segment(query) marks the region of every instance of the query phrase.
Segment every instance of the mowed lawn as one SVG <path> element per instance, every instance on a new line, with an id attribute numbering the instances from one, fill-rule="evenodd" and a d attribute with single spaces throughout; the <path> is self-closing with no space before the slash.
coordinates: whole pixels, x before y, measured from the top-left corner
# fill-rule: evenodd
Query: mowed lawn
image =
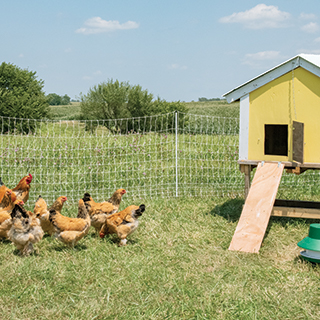
<path id="1" fill-rule="evenodd" d="M 25 258 L 19 256 L 13 245 L 7 241 L 0 241 L 0 319 L 208 319 L 320 319 L 319 293 L 320 267 L 299 259 L 297 243 L 307 235 L 311 220 L 283 218 L 271 218 L 260 254 L 249 254 L 227 251 L 241 212 L 243 199 L 201 197 L 153 200 L 141 199 L 132 202 L 138 205 L 142 203 L 146 204 L 146 212 L 141 216 L 139 229 L 129 239 L 127 247 L 118 247 L 116 237 L 100 239 L 93 230 L 72 250 L 52 238 L 46 237 L 36 245 L 37 253 Z M 70 216 L 76 216 L 76 205 L 67 205 L 62 212 Z M 121 209 L 133 203 L 124 197 Z"/>

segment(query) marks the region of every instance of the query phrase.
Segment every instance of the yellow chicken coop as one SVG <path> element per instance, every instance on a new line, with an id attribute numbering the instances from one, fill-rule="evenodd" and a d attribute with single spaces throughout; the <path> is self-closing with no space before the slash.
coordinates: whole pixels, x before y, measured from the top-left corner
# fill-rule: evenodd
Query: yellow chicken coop
<path id="1" fill-rule="evenodd" d="M 275 199 L 284 167 L 289 172 L 299 174 L 308 169 L 320 169 L 320 55 L 304 54 L 299 54 L 249 81 L 224 94 L 228 102 L 240 101 L 239 163 L 241 171 L 245 173 L 245 184 L 246 202 L 233 240 L 229 249 L 251 252 L 258 252 L 270 215 L 308 217 L 306 213 L 315 213 L 309 217 L 320 218 L 320 205 L 313 203 L 310 209 L 305 208 L 306 202 L 300 206 L 297 202 L 291 203 L 295 207 L 277 207 Z M 250 173 L 253 167 L 257 167 L 256 172 L 250 187 Z"/>
<path id="2" fill-rule="evenodd" d="M 320 55 L 300 54 L 230 91 L 224 95 L 229 103 L 235 101 L 240 101 L 240 126 L 239 149 L 239 164 L 256 164 L 261 161 L 282 161 L 286 167 L 320 168 L 320 145 L 319 141 L 320 133 Z"/>

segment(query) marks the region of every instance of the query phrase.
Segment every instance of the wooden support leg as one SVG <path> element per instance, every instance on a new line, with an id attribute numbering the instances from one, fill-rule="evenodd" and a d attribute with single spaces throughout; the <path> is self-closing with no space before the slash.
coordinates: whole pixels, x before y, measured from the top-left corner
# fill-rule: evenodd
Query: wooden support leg
<path id="1" fill-rule="evenodd" d="M 240 171 L 245 174 L 245 199 L 247 198 L 250 188 L 250 175 L 251 177 L 252 166 L 247 164 L 240 164 Z"/>
<path id="2" fill-rule="evenodd" d="M 245 199 L 247 198 L 250 188 L 250 177 L 251 169 L 251 165 L 245 165 L 244 169 L 245 177 Z"/>

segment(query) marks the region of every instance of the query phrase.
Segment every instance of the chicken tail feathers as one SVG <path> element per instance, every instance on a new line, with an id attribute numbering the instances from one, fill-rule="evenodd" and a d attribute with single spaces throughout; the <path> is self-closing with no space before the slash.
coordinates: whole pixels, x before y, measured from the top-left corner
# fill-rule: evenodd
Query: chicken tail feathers
<path id="1" fill-rule="evenodd" d="M 86 204 L 83 199 L 80 199 L 79 202 L 78 209 L 78 213 L 77 218 L 79 218 L 86 219 L 88 214 L 88 209 Z"/>
<path id="2" fill-rule="evenodd" d="M 3 181 L 2 180 L 0 176 L 0 186 L 4 185 Z"/>
<path id="3" fill-rule="evenodd" d="M 54 209 L 50 209 L 49 214 L 49 221 L 54 224 L 55 217 L 57 213 L 58 212 Z"/>
<path id="4" fill-rule="evenodd" d="M 85 193 L 83 199 L 81 199 L 85 202 L 87 202 L 91 200 L 91 195 L 89 193 Z"/>
<path id="5" fill-rule="evenodd" d="M 145 210 L 145 205 L 143 204 L 141 204 L 137 210 L 136 209 L 135 213 L 137 216 L 141 216 L 142 214 Z"/>
<path id="6" fill-rule="evenodd" d="M 22 218 L 20 217 L 27 218 L 28 216 L 26 210 L 20 206 L 21 205 L 16 204 L 11 213 L 11 217 L 12 219 L 17 218 Z"/>

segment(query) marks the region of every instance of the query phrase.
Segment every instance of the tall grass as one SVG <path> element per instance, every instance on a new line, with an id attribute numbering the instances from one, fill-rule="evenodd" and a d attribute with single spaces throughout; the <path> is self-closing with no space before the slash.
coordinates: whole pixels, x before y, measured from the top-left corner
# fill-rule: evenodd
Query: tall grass
<path id="1" fill-rule="evenodd" d="M 222 100 L 222 101 L 195 102 L 184 102 L 189 111 L 189 113 L 193 114 L 209 116 L 224 117 L 239 118 L 239 102 L 235 102 L 229 105 L 226 101 Z M 72 102 L 71 105 L 54 106 L 50 106 L 50 115 L 51 119 L 56 120 L 79 120 L 81 110 L 79 102 Z"/>
<path id="2" fill-rule="evenodd" d="M 80 102 L 72 102 L 71 105 L 50 106 L 49 110 L 51 111 L 49 113 L 50 119 L 59 120 L 79 120 L 80 118 L 81 111 L 80 106 Z"/>
<path id="3" fill-rule="evenodd" d="M 176 135 L 174 112 L 163 115 L 130 119 L 95 121 L 37 121 L 31 126 L 37 129 L 27 134 L 4 132 L 0 135 L 0 175 L 7 186 L 14 187 L 17 181 L 28 172 L 32 173 L 35 178 L 32 185 L 34 192 L 32 202 L 40 194 L 50 202 L 62 194 L 69 197 L 70 201 L 76 202 L 87 190 L 99 201 L 104 200 L 103 196 L 112 194 L 114 190 L 120 187 L 126 188 L 131 198 L 189 196 L 244 196 L 244 179 L 238 168 L 238 142 L 239 122 L 238 118 L 191 114 L 178 114 L 178 130 Z M 279 190 L 279 197 L 286 199 L 296 199 L 307 200 L 320 199 L 319 171 L 309 171 L 299 176 L 284 173 Z M 126 125 L 127 120 L 136 130 L 122 132 Z M 22 122 L 29 122 L 33 120 L 12 119 L 18 127 Z M 119 133 L 116 129 L 118 121 L 122 129 Z"/>
<path id="4" fill-rule="evenodd" d="M 231 104 L 227 103 L 224 99 L 220 101 L 194 102 L 189 102 L 185 104 L 188 108 L 190 113 L 195 114 L 208 116 L 223 117 L 239 118 L 240 113 L 240 109 L 239 102 L 235 102 Z"/>
<path id="5" fill-rule="evenodd" d="M 174 113 L 159 116 L 134 119 L 134 126 L 137 131 L 128 131 L 123 134 L 111 131 L 109 123 L 95 125 L 93 132 L 84 130 L 96 121 L 81 122 L 77 121 L 39 121 L 34 126 L 37 130 L 26 135 L 8 132 L 1 135 L 0 158 L 0 175 L 7 186 L 12 187 L 27 172 L 31 172 L 35 179 L 32 185 L 34 192 L 32 202 L 40 194 L 46 199 L 52 201 L 62 194 L 68 196 L 71 201 L 76 202 L 87 191 L 98 200 L 102 201 L 104 196 L 113 193 L 116 188 L 124 187 L 133 198 L 148 197 L 168 197 L 188 195 L 239 195 L 243 193 L 243 184 L 240 173 L 237 168 L 238 149 L 237 144 L 238 119 L 182 115 L 181 127 L 175 133 Z M 16 123 L 27 121 L 15 119 Z M 125 118 L 121 125 L 125 127 Z"/>

